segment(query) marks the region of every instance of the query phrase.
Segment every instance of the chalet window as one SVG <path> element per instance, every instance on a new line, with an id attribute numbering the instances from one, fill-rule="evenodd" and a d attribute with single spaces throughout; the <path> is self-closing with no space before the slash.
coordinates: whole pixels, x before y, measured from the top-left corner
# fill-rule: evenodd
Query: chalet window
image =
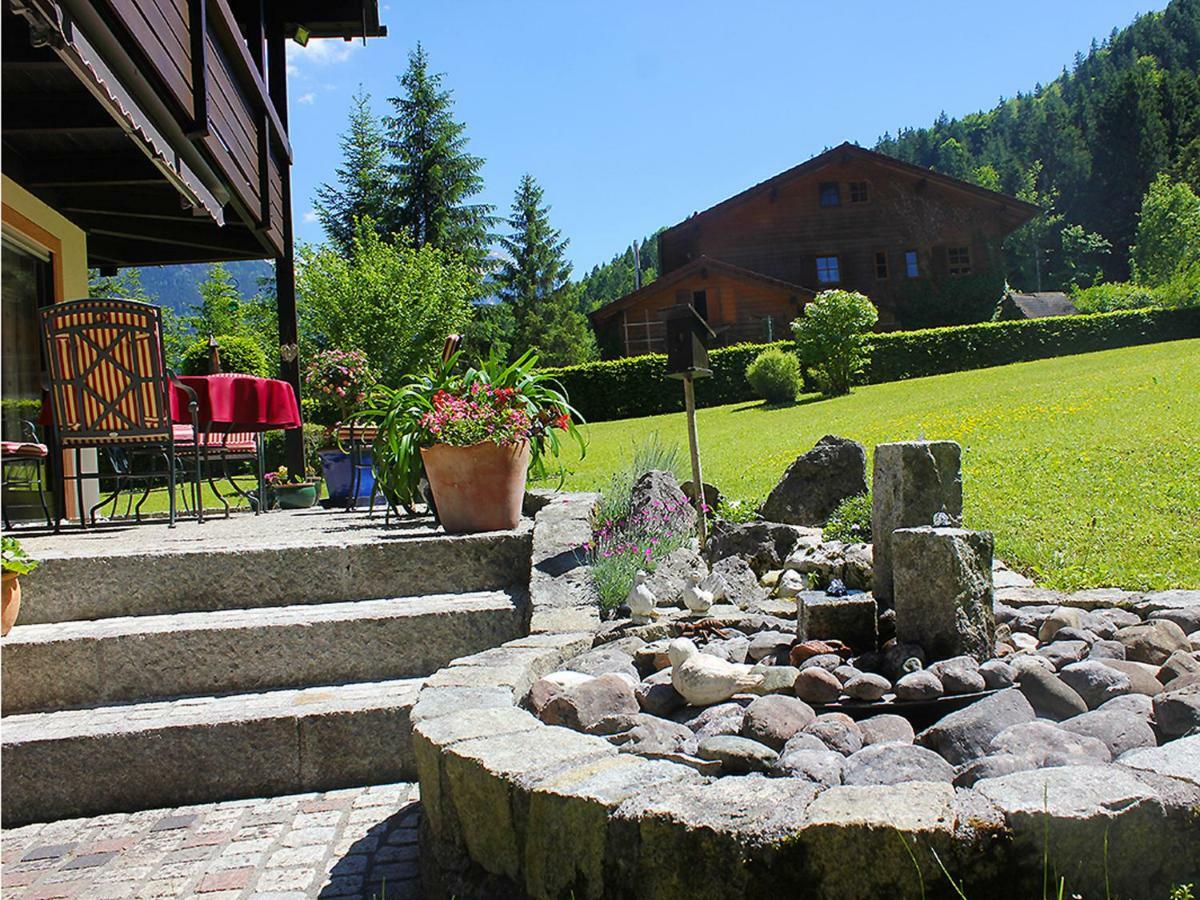
<path id="1" fill-rule="evenodd" d="M 917 251 L 913 250 L 909 250 L 904 253 L 906 278 L 916 278 L 920 276 L 918 257 Z"/>
<path id="2" fill-rule="evenodd" d="M 868 183 L 863 181 L 849 182 L 849 194 L 851 203 L 866 203 L 869 199 Z"/>
<path id="3" fill-rule="evenodd" d="M 971 270 L 970 254 L 969 247 L 963 246 L 961 247 L 952 247 L 948 249 L 948 253 L 949 275 L 963 275 L 970 274 Z"/>
<path id="4" fill-rule="evenodd" d="M 692 292 L 692 305 L 694 309 L 699 316 L 707 321 L 708 315 L 707 294 L 705 290 L 701 290 Z"/>
<path id="5" fill-rule="evenodd" d="M 819 193 L 821 207 L 835 207 L 840 206 L 840 195 L 839 184 L 836 182 L 825 182 L 820 184 Z"/>
<path id="6" fill-rule="evenodd" d="M 888 260 L 886 252 L 879 251 L 875 255 L 875 263 L 876 277 L 879 279 L 887 279 L 889 274 L 888 269 Z"/>
<path id="7" fill-rule="evenodd" d="M 840 271 L 839 258 L 836 256 L 829 256 L 825 257 L 818 257 L 816 260 L 818 282 L 822 284 L 836 284 L 840 282 Z"/>

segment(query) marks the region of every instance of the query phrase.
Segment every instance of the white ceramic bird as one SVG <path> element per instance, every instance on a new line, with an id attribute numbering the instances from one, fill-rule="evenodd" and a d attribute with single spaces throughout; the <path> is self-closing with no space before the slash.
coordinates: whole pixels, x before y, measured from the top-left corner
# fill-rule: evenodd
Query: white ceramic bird
<path id="1" fill-rule="evenodd" d="M 635 576 L 635 580 L 626 602 L 629 608 L 632 622 L 636 624 L 649 624 L 656 614 L 656 596 L 646 583 L 648 576 L 645 571 L 638 571 Z"/>
<path id="2" fill-rule="evenodd" d="M 708 612 L 713 604 L 714 598 L 713 593 L 701 587 L 699 574 L 691 573 L 688 577 L 688 583 L 681 592 L 681 597 L 686 607 L 695 615 L 702 615 Z"/>
<path id="3" fill-rule="evenodd" d="M 751 673 L 751 666 L 734 664 L 712 655 L 700 652 L 692 641 L 685 638 L 679 638 L 672 641 L 667 651 L 672 664 L 671 682 L 676 691 L 692 706 L 705 706 L 723 702 L 738 693 L 753 691 L 761 681 L 761 676 Z"/>

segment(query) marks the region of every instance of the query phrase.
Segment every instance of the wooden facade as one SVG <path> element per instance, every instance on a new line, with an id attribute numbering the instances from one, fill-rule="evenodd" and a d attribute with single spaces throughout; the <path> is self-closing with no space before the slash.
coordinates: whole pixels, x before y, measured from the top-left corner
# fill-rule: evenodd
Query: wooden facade
<path id="1" fill-rule="evenodd" d="M 645 341 L 627 342 L 628 323 L 647 321 L 664 305 L 685 301 L 696 288 L 698 272 L 737 272 L 736 284 L 716 285 L 722 302 L 708 304 L 708 320 L 722 343 L 782 336 L 806 299 L 825 289 L 838 288 L 860 291 L 879 307 L 881 329 L 904 327 L 903 300 L 939 281 L 974 276 L 1003 277 L 1002 240 L 1039 211 L 1035 206 L 846 143 L 685 220 L 659 235 L 660 280 L 590 314 L 604 348 L 627 355 L 645 352 Z M 754 327 L 754 323 L 776 322 L 778 327 Z M 775 291 L 754 285 L 772 282 Z M 686 272 L 676 288 L 671 279 Z"/>
<path id="2" fill-rule="evenodd" d="M 279 315 L 280 371 L 299 390 L 292 235 L 286 45 L 302 28 L 308 39 L 383 37 L 376 0 L 2 0 L 0 108 L 4 176 L 84 233 L 87 265 L 105 270 L 134 266 L 268 258 L 275 261 Z M 302 465 L 299 435 L 289 435 L 289 465 Z"/>

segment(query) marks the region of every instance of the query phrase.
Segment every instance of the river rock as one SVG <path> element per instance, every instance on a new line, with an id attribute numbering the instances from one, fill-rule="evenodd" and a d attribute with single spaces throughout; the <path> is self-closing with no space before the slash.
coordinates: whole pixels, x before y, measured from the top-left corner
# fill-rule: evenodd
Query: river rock
<path id="1" fill-rule="evenodd" d="M 1037 668 L 1027 668 L 1019 672 L 1017 686 L 1019 690 L 1027 699 L 1038 716 L 1058 721 L 1087 712 L 1087 705 L 1080 695 L 1054 674 Z"/>
<path id="2" fill-rule="evenodd" d="M 1181 689 L 1166 691 L 1154 697 L 1153 705 L 1155 719 L 1160 732 L 1169 738 L 1176 738 L 1190 733 L 1200 727 L 1200 683 L 1195 683 Z"/>
<path id="3" fill-rule="evenodd" d="M 1095 711 L 1114 711 L 1129 712 L 1137 715 L 1147 722 L 1153 721 L 1153 705 L 1151 696 L 1139 693 L 1133 693 L 1121 696 L 1105 702 Z"/>
<path id="4" fill-rule="evenodd" d="M 840 656 L 828 654 L 822 654 L 805 659 L 798 667 L 802 671 L 812 668 L 819 668 L 832 673 L 842 665 L 842 661 Z"/>
<path id="5" fill-rule="evenodd" d="M 1154 619 L 1135 625 L 1128 626 L 1117 631 L 1114 638 L 1126 647 L 1126 659 L 1160 666 L 1177 650 L 1190 651 L 1190 643 L 1185 632 L 1176 623 L 1166 619 Z"/>
<path id="6" fill-rule="evenodd" d="M 1155 734 L 1143 716 L 1136 713 L 1114 709 L 1099 709 L 1059 722 L 1059 727 L 1070 732 L 1095 738 L 1105 743 L 1113 760 L 1129 750 L 1156 746 Z"/>
<path id="7" fill-rule="evenodd" d="M 775 771 L 779 774 L 806 779 L 824 787 L 841 785 L 845 762 L 845 758 L 842 754 L 828 749 L 818 740 L 822 747 L 816 750 L 803 747 L 792 748 L 791 743 L 785 747 L 776 764 Z"/>
<path id="8" fill-rule="evenodd" d="M 847 681 L 843 686 L 844 693 L 857 700 L 872 702 L 880 700 L 887 691 L 891 690 L 891 684 L 885 677 L 872 673 L 862 673 Z"/>
<path id="9" fill-rule="evenodd" d="M 952 782 L 956 772 L 948 762 L 935 752 L 923 747 L 898 743 L 882 743 L 865 747 L 846 758 L 842 783 L 853 785 L 890 785 L 910 781 L 933 782 Z"/>
<path id="10" fill-rule="evenodd" d="M 737 736 L 721 735 L 703 739 L 699 741 L 696 755 L 702 759 L 718 761 L 721 765 L 723 773 L 735 775 L 769 771 L 779 758 L 778 753 L 769 747 L 756 741 Z"/>
<path id="11" fill-rule="evenodd" d="M 686 705 L 686 701 L 673 687 L 670 680 L 670 669 L 661 670 L 635 686 L 634 693 L 640 707 L 644 712 L 666 718 Z"/>
<path id="12" fill-rule="evenodd" d="M 1158 680 L 1168 686 L 1174 679 L 1187 675 L 1200 675 L 1200 661 L 1193 653 L 1184 651 L 1174 651 L 1162 665 L 1157 675 Z"/>
<path id="13" fill-rule="evenodd" d="M 1055 634 L 1053 643 L 1074 642 L 1081 642 L 1087 645 L 1089 649 L 1099 639 L 1099 635 L 1087 629 L 1081 629 L 1066 627 L 1061 629 Z"/>
<path id="14" fill-rule="evenodd" d="M 757 661 L 769 656 L 787 658 L 788 652 L 794 639 L 793 635 L 776 631 L 766 630 L 754 634 L 750 640 L 748 655 L 751 660 Z"/>
<path id="15" fill-rule="evenodd" d="M 1012 666 L 1001 660 L 990 660 L 980 665 L 979 672 L 983 678 L 987 689 L 999 689 L 1014 686 L 1016 678 L 1016 671 Z"/>
<path id="16" fill-rule="evenodd" d="M 914 731 L 910 722 L 902 716 L 891 714 L 881 714 L 864 719 L 858 722 L 864 746 L 885 743 L 891 743 L 912 744 L 914 737 Z"/>
<path id="17" fill-rule="evenodd" d="M 1111 761 L 1111 754 L 1104 742 L 1094 737 L 1065 730 L 1053 724 L 1041 720 L 1010 725 L 994 737 L 989 746 L 989 753 L 1021 755 L 1033 755 L 1043 764 L 1084 764 L 1093 762 L 1106 763 Z"/>
<path id="18" fill-rule="evenodd" d="M 810 666 L 800 670 L 794 685 L 794 692 L 799 699 L 812 703 L 823 704 L 836 701 L 842 692 L 841 682 L 830 672 L 818 666 Z"/>
<path id="19" fill-rule="evenodd" d="M 897 641 L 919 643 L 932 658 L 945 658 L 966 654 L 981 662 L 993 657 L 995 630 L 993 614 L 992 555 L 992 534 L 957 528 L 921 527 L 899 529 L 892 534 L 894 595 Z"/>
<path id="20" fill-rule="evenodd" d="M 895 693 L 898 700 L 909 701 L 925 701 L 935 699 L 943 695 L 944 691 L 941 681 L 933 672 L 926 670 L 920 670 L 903 676 L 895 682 Z"/>
<path id="21" fill-rule="evenodd" d="M 604 717 L 587 731 L 592 734 L 603 735 L 622 752 L 649 755 L 658 755 L 678 753 L 695 755 L 698 741 L 692 731 L 685 726 L 653 715 L 639 713 Z"/>
<path id="22" fill-rule="evenodd" d="M 598 647 L 581 654 L 566 664 L 570 670 L 589 676 L 599 676 L 604 674 L 615 673 L 630 676 L 636 682 L 640 677 L 631 652 L 610 644 Z"/>
<path id="23" fill-rule="evenodd" d="M 1085 658 L 1089 651 L 1089 645 L 1083 641 L 1060 641 L 1056 640 L 1039 648 L 1037 654 L 1049 660 L 1054 669 L 1058 670 L 1069 664 L 1077 662 Z"/>
<path id="24" fill-rule="evenodd" d="M 553 697 L 543 707 L 540 718 L 548 725 L 560 725 L 582 731 L 587 730 L 606 716 L 622 713 L 637 713 L 640 709 L 631 685 L 626 679 L 615 673 L 606 673 L 574 687 L 566 689 Z"/>
<path id="25" fill-rule="evenodd" d="M 1082 614 L 1080 610 L 1072 607 L 1059 606 L 1044 618 L 1037 631 L 1037 639 L 1042 642 L 1050 642 L 1054 640 L 1057 632 L 1064 628 L 1071 628 L 1078 629 L 1082 627 Z"/>
<path id="26" fill-rule="evenodd" d="M 754 667 L 751 674 L 760 679 L 756 692 L 764 695 L 775 694 L 793 695 L 795 682 L 801 670 L 793 666 L 775 665 L 759 665 Z"/>
<path id="27" fill-rule="evenodd" d="M 1095 642 L 1090 646 L 1088 657 L 1092 659 L 1111 659 L 1126 660 L 1126 653 L 1124 645 L 1119 642 L 1114 640 L 1103 639 Z"/>
<path id="28" fill-rule="evenodd" d="M 734 637 L 723 639 L 715 639 L 700 647 L 700 651 L 736 664 L 748 662 L 750 646 L 750 639 L 746 637 Z"/>
<path id="29" fill-rule="evenodd" d="M 838 713 L 827 713 L 817 717 L 814 721 L 805 727 L 804 732 L 820 738 L 828 748 L 847 756 L 862 749 L 862 734 L 856 722 L 848 716 Z"/>
<path id="30" fill-rule="evenodd" d="M 700 739 L 707 737 L 722 735 L 735 735 L 739 734 L 744 716 L 744 709 L 739 703 L 724 703 L 698 710 L 686 708 L 675 713 L 671 718 L 687 726 Z"/>
<path id="31" fill-rule="evenodd" d="M 758 698 L 746 708 L 740 732 L 741 736 L 757 741 L 776 750 L 781 750 L 788 740 L 815 720 L 816 714 L 808 704 L 795 697 L 772 695 Z"/>
<path id="32" fill-rule="evenodd" d="M 986 697 L 948 715 L 916 736 L 915 742 L 938 753 L 951 764 L 957 766 L 984 755 L 994 737 L 1009 726 L 1035 719 L 1034 709 L 1021 691 L 1009 689 Z"/>
<path id="33" fill-rule="evenodd" d="M 833 670 L 833 674 L 837 677 L 844 687 L 849 681 L 863 674 L 862 671 L 851 665 L 844 664 L 838 666 Z"/>
<path id="34" fill-rule="evenodd" d="M 1132 691 L 1150 696 L 1154 696 L 1162 690 L 1162 686 L 1157 677 L 1158 667 L 1152 665 L 1131 660 L 1121 660 L 1099 659 L 1097 661 L 1127 675 L 1130 679 Z"/>
<path id="35" fill-rule="evenodd" d="M 1035 754 L 1016 753 L 995 754 L 980 758 L 957 767 L 954 785 L 959 788 L 970 788 L 983 779 L 995 778 L 1018 772 L 1027 772 L 1041 767 L 1041 761 Z"/>
<path id="36" fill-rule="evenodd" d="M 986 682 L 979 670 L 979 662 L 969 656 L 959 656 L 946 660 L 942 660 L 929 667 L 938 677 L 946 694 L 958 694 L 978 692 L 986 690 Z"/>
<path id="37" fill-rule="evenodd" d="M 1087 660 L 1066 665 L 1057 676 L 1078 694 L 1084 701 L 1089 709 L 1095 709 L 1110 699 L 1132 692 L 1132 682 L 1128 676 L 1096 660 Z"/>
<path id="38" fill-rule="evenodd" d="M 810 450 L 796 459 L 787 469 L 780 481 L 770 493 L 759 511 L 763 519 L 803 526 L 822 526 L 843 499 L 867 493 L 865 448 L 857 442 L 846 438 L 826 435 Z"/>

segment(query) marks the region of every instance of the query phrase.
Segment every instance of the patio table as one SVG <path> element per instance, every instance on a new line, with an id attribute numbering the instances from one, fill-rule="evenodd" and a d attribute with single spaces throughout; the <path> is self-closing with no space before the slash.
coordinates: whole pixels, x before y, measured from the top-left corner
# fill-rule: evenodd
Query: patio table
<path id="1" fill-rule="evenodd" d="M 287 381 L 233 373 L 217 375 L 179 376 L 179 382 L 196 392 L 198 407 L 198 418 L 202 428 L 207 431 L 211 425 L 229 426 L 228 431 L 249 432 L 282 429 L 288 430 L 303 427 L 295 391 Z M 187 410 L 188 396 L 174 385 L 171 394 L 172 417 L 177 424 L 191 421 Z"/>

